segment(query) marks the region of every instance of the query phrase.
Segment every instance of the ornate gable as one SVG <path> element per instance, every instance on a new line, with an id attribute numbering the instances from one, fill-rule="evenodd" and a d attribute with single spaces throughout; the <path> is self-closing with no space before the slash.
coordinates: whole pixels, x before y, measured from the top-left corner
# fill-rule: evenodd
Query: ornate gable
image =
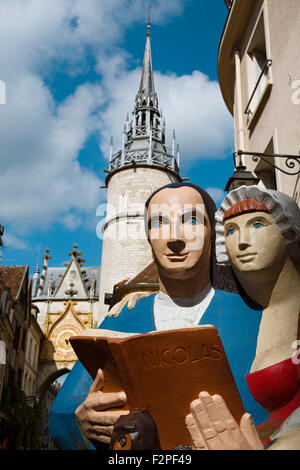
<path id="1" fill-rule="evenodd" d="M 72 257 L 71 261 L 67 267 L 66 271 L 55 293 L 54 298 L 72 297 L 83 298 L 88 297 L 88 295 L 81 271 L 80 267 L 84 260 L 80 259 L 79 257 L 81 253 L 76 251 L 77 249 L 77 245 L 74 245 L 73 250 L 69 255 L 73 256 Z"/>
<path id="2" fill-rule="evenodd" d="M 75 310 L 76 302 L 70 300 L 65 302 L 64 301 L 65 309 L 63 312 L 47 313 L 45 320 L 45 340 L 41 356 L 41 361 L 69 362 L 78 360 L 69 342 L 70 337 L 78 334 L 86 328 L 92 327 L 92 313 L 82 313 Z"/>

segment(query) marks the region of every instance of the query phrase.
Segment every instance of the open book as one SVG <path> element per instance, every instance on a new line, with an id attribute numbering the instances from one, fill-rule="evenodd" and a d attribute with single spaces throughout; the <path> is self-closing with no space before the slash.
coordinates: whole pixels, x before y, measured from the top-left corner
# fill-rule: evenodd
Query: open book
<path id="1" fill-rule="evenodd" d="M 161 446 L 165 450 L 172 449 L 180 445 L 192 445 L 185 425 L 185 416 L 190 413 L 190 404 L 203 391 L 221 395 L 238 423 L 245 411 L 224 351 L 217 329 L 211 326 L 200 326 L 191 328 L 152 332 L 147 334 L 131 334 L 98 329 L 91 329 L 69 339 L 78 358 L 94 379 L 99 368 L 103 369 L 105 382 L 103 392 L 125 391 L 127 398 L 127 410 L 146 410 L 150 412 L 156 423 Z"/>

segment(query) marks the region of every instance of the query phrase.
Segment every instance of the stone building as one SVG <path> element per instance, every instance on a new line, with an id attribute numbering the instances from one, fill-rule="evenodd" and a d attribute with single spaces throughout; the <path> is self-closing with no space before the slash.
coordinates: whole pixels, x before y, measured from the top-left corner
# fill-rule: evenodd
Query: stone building
<path id="1" fill-rule="evenodd" d="M 299 129 L 300 115 L 300 64 L 298 59 L 300 20 L 300 0 L 225 0 L 229 10 L 227 19 L 220 42 L 218 56 L 218 69 L 219 81 L 224 101 L 229 111 L 234 116 L 235 134 L 235 150 L 241 154 L 236 156 L 236 169 L 239 173 L 233 175 L 245 181 L 251 176 L 245 174 L 245 170 L 250 172 L 260 180 L 258 184 L 284 192 L 300 203 L 300 186 L 299 181 L 300 159 L 298 158 L 300 149 Z"/>
<path id="2" fill-rule="evenodd" d="M 24 416 L 28 416 L 28 405 L 34 405 L 33 396 L 29 396 L 33 391 L 27 389 L 27 372 L 28 368 L 27 353 L 27 340 L 29 331 L 32 324 L 30 308 L 31 304 L 31 296 L 28 266 L 0 266 L 0 447 L 16 444 L 18 449 L 23 447 L 27 438 L 34 433 L 31 421 L 25 420 Z M 37 382 L 38 363 L 31 372 L 31 380 Z M 22 421 L 22 426 L 13 425 L 15 414 L 18 413 L 18 419 Z M 39 343 L 42 335 L 40 330 Z"/>
<path id="3" fill-rule="evenodd" d="M 1 400 L 3 387 L 6 383 L 8 378 L 7 374 L 5 374 L 6 370 L 6 366 L 10 361 L 8 357 L 8 354 L 10 350 L 10 346 L 13 342 L 13 330 L 12 326 L 13 306 L 12 308 L 13 301 L 11 295 L 10 290 L 3 281 L 0 281 L 0 402 Z"/>
<path id="4" fill-rule="evenodd" d="M 31 295 L 30 292 L 29 271 L 28 266 L 0 266 L 0 281 L 2 286 L 1 299 L 0 338 L 5 344 L 6 352 L 6 361 L 3 384 L 12 386 L 17 385 L 22 389 L 25 363 L 26 340 L 30 322 Z"/>
<path id="5" fill-rule="evenodd" d="M 154 84 L 150 38 L 150 23 L 149 21 L 140 85 L 136 97 L 131 119 L 127 116 L 124 128 L 122 149 L 114 154 L 111 146 L 109 166 L 109 170 L 105 170 L 107 174 L 105 186 L 107 190 L 107 204 L 106 219 L 103 229 L 103 243 L 101 269 L 98 324 L 102 321 L 108 308 L 107 303 L 113 291 L 114 285 L 126 279 L 130 279 L 152 261 L 150 248 L 145 236 L 144 223 L 144 203 L 154 190 L 166 184 L 182 180 L 179 174 L 179 147 L 176 143 L 175 132 L 173 134 L 172 148 L 167 147 L 165 140 L 165 121 L 161 111 L 158 107 L 158 99 Z"/>
<path id="6" fill-rule="evenodd" d="M 39 362 L 41 349 L 43 342 L 44 334 L 37 321 L 38 309 L 33 306 L 31 308 L 30 323 L 27 335 L 24 366 L 23 381 L 22 388 L 26 395 L 28 400 L 31 399 L 38 399 L 38 386 Z"/>
<path id="7" fill-rule="evenodd" d="M 81 258 L 82 253 L 77 250 L 78 246 L 75 244 L 69 255 L 71 260 L 62 267 L 53 267 L 49 266 L 50 257 L 48 248 L 43 258 L 43 266 L 41 274 L 38 265 L 32 279 L 32 303 L 36 311 L 36 320 L 44 335 L 43 343 L 40 356 L 38 381 L 37 386 L 39 395 L 41 399 L 51 384 L 60 376 L 70 371 L 75 363 L 77 358 L 69 342 L 69 338 L 79 333 L 84 329 L 93 327 L 95 313 L 98 309 L 100 267 L 84 267 L 85 260 Z M 30 352 L 35 358 L 35 351 Z"/>

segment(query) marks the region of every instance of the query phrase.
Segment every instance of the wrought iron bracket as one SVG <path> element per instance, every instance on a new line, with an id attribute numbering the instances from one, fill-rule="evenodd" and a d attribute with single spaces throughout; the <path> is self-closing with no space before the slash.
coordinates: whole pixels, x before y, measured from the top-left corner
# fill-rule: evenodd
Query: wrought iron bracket
<path id="1" fill-rule="evenodd" d="M 300 155 L 274 154 L 254 152 L 247 152 L 239 150 L 233 154 L 235 159 L 238 155 L 240 157 L 243 155 L 248 156 L 252 156 L 252 160 L 257 163 L 261 159 L 269 165 L 281 172 L 285 174 L 290 176 L 294 176 L 300 174 Z M 276 165 L 268 160 L 268 157 L 278 158 L 281 159 L 285 159 L 285 165 L 288 169 L 292 170 L 297 169 L 296 171 L 288 171 Z"/>

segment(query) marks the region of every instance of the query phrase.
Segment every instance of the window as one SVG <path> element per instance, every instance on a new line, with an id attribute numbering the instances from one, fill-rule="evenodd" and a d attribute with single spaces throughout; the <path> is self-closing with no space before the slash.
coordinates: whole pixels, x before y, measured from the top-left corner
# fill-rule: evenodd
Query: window
<path id="1" fill-rule="evenodd" d="M 22 337 L 22 343 L 21 348 L 24 352 L 25 350 L 25 346 L 26 332 L 27 331 L 23 330 Z"/>
<path id="2" fill-rule="evenodd" d="M 9 311 L 9 320 L 12 325 L 14 313 L 14 307 L 12 306 Z"/>
<path id="3" fill-rule="evenodd" d="M 0 400 L 1 402 L 2 389 L 3 389 L 5 373 L 5 364 L 0 363 Z"/>
<path id="4" fill-rule="evenodd" d="M 29 344 L 28 355 L 28 359 L 31 364 L 31 359 L 32 343 L 32 339 L 30 338 Z"/>
<path id="5" fill-rule="evenodd" d="M 37 355 L 37 346 L 35 343 L 34 350 L 34 358 L 33 362 L 34 360 L 33 364 L 35 368 L 37 365 L 37 358 L 38 360 Z"/>
<path id="6" fill-rule="evenodd" d="M 23 390 L 25 393 L 26 395 L 27 393 L 27 373 L 24 374 L 23 386 Z"/>
<path id="7" fill-rule="evenodd" d="M 248 116 L 248 122 L 249 122 L 259 106 L 260 103 L 267 90 L 271 84 L 270 74 L 269 70 L 272 62 L 267 53 L 266 39 L 264 17 L 264 12 L 262 11 L 247 49 L 246 61 L 247 75 L 247 94 L 248 100 L 245 112 Z"/>
<path id="8" fill-rule="evenodd" d="M 17 325 L 15 330 L 13 344 L 13 348 L 16 350 L 18 350 L 19 346 L 19 344 L 21 328 Z"/>

